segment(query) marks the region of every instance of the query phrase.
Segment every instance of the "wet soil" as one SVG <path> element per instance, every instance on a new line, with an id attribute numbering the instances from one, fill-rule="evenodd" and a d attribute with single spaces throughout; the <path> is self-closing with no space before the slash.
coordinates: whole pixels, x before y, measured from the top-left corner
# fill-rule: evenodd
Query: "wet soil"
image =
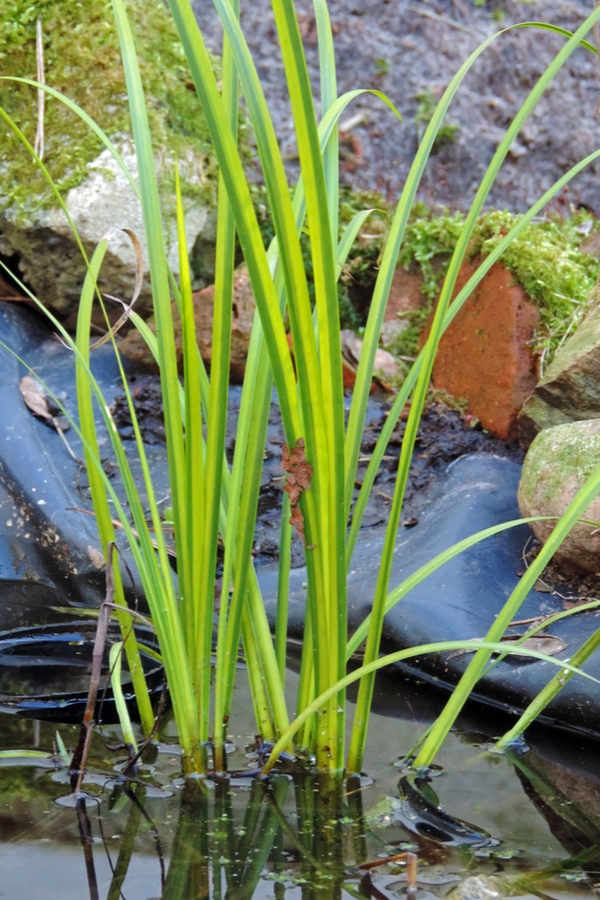
<path id="1" fill-rule="evenodd" d="M 421 119 L 428 97 L 439 98 L 460 66 L 484 39 L 517 22 L 540 20 L 574 31 L 593 9 L 593 0 L 490 0 L 479 6 L 467 0 L 328 0 L 337 58 L 339 93 L 360 88 L 380 90 L 387 94 L 403 117 L 400 122 L 379 99 L 368 93 L 353 101 L 342 117 L 342 179 L 354 188 L 376 190 L 396 202 L 425 126 Z M 465 210 L 469 206 L 485 170 L 516 111 L 556 53 L 564 46 L 564 38 L 546 31 L 525 28 L 507 32 L 494 40 L 474 65 L 451 104 L 447 122 L 459 126 L 449 140 L 437 147 L 427 166 L 418 196 L 426 202 Z M 488 199 L 489 205 L 523 212 L 570 167 L 598 147 L 600 123 L 594 116 L 598 92 L 598 66 L 591 53 L 579 48 L 552 82 L 515 141 Z M 242 3 L 242 26 L 256 63 L 291 177 L 297 176 L 297 152 L 270 0 Z M 554 203 L 559 210 L 582 204 L 600 215 L 599 164 L 589 166 Z M 318 97 L 318 53 L 316 28 L 311 0 L 295 0 L 310 73 Z M 209 47 L 219 54 L 222 34 L 212 4 L 196 0 L 193 10 Z"/>
<path id="2" fill-rule="evenodd" d="M 406 493 L 403 517 L 403 525 L 409 529 L 418 523 L 418 512 L 428 487 L 448 464 L 466 454 L 491 453 L 521 463 L 525 455 L 516 442 L 508 442 L 485 432 L 473 419 L 452 408 L 438 396 L 433 395 L 421 420 Z M 278 559 L 279 525 L 285 475 L 282 469 L 282 449 L 285 439 L 278 405 L 273 401 L 270 413 L 258 509 L 255 543 L 256 563 Z M 385 524 L 393 497 L 397 469 L 407 418 L 403 415 L 392 435 L 381 464 L 363 521 L 363 529 Z M 156 375 L 149 373 L 135 375 L 131 380 L 131 389 L 143 439 L 148 444 L 164 444 L 164 427 L 159 379 Z M 355 487 L 355 499 L 365 476 L 370 458 L 393 401 L 392 395 L 381 392 L 370 398 Z M 229 461 L 233 459 L 237 418 L 241 396 L 241 387 L 231 387 L 229 398 L 229 412 L 226 450 Z M 124 395 L 118 394 L 111 410 L 122 438 L 133 439 L 133 430 Z M 304 565 L 304 553 L 301 539 L 294 537 L 292 566 Z"/>

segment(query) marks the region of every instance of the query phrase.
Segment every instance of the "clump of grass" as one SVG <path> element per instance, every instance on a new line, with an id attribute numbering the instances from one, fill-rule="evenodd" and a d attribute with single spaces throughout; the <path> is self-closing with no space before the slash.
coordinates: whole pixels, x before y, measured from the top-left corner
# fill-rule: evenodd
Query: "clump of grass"
<path id="1" fill-rule="evenodd" d="M 205 772 L 211 731 L 217 766 L 221 772 L 239 643 L 243 643 L 257 727 L 264 738 L 276 741 L 266 772 L 282 750 L 296 748 L 312 754 L 317 767 L 332 774 L 361 771 L 376 669 L 425 653 L 462 648 L 463 643 L 438 643 L 379 657 L 383 615 L 417 583 L 461 550 L 516 523 L 505 523 L 471 537 L 441 554 L 392 590 L 389 585 L 408 473 L 437 348 L 446 326 L 488 270 L 555 194 L 600 151 L 574 167 L 491 247 L 475 274 L 450 304 L 463 258 L 468 254 L 487 196 L 513 141 L 552 78 L 600 17 L 598 8 L 566 42 L 521 106 L 497 149 L 456 239 L 427 343 L 401 387 L 374 450 L 356 504 L 353 497 L 375 355 L 389 291 L 421 177 L 450 103 L 468 70 L 495 37 L 485 40 L 461 67 L 431 115 L 382 246 L 348 420 L 343 391 L 336 284 L 355 238 L 365 239 L 369 210 L 357 211 L 340 237 L 337 125 L 345 106 L 357 93 L 337 97 L 332 35 L 325 0 L 315 0 L 322 68 L 321 97 L 322 120 L 318 122 L 293 0 L 272 0 L 298 140 L 302 176 L 291 197 L 272 121 L 238 20 L 239 6 L 235 0 L 215 0 L 226 34 L 220 85 L 187 0 L 168 0 L 220 163 L 213 344 L 210 381 L 198 353 L 180 185 L 176 182 L 181 281 L 177 286 L 168 268 L 147 105 L 134 40 L 123 0 L 113 0 L 131 107 L 157 329 L 155 336 L 135 313 L 131 316 L 157 360 L 161 377 L 177 561 L 177 585 L 172 576 L 159 507 L 130 392 L 125 385 L 150 512 L 143 508 L 123 445 L 89 368 L 89 331 L 94 288 L 111 236 L 107 235 L 91 258 L 81 300 L 76 345 L 78 404 L 88 472 L 105 559 L 114 537 L 113 516 L 120 518 L 139 572 L 162 655 L 187 772 Z M 291 517 L 282 526 L 275 642 L 271 638 L 252 560 L 252 543 L 273 386 L 277 392 L 286 438 L 286 504 Z M 365 504 L 390 436 L 409 398 L 410 404 L 371 612 L 347 640 L 347 577 Z M 236 229 L 250 275 L 257 307 L 237 426 L 233 466 L 224 459 Z M 425 742 L 416 763 L 429 764 L 492 655 L 505 649 L 499 641 L 552 548 L 552 541 L 528 571 L 478 647 L 459 688 Z M 307 569 L 306 623 L 295 719 L 290 725 L 283 687 L 292 524 L 304 538 Z M 276 238 L 267 250 L 237 144 L 238 79 L 241 83 L 256 136 Z M 95 431 L 94 398 L 105 417 L 127 496 L 127 511 L 104 473 Z M 214 633 L 216 556 L 219 539 L 224 547 L 223 593 L 218 614 L 215 693 L 212 699 L 211 657 Z M 552 535 L 556 544 L 582 512 L 584 501 L 600 491 L 600 469 Z M 346 686 L 361 678 L 349 753 L 345 756 Z M 182 322 L 183 385 L 178 377 L 171 294 L 175 295 Z M 347 662 L 365 638 L 364 666 L 347 675 Z M 311 297 L 302 240 L 308 235 L 315 301 Z M 136 684 L 136 694 L 149 705 L 148 692 Z M 2 117 L 33 152 L 8 115 Z M 293 336 L 293 359 L 286 333 L 288 322 Z M 129 612 L 119 609 L 126 630 Z"/>

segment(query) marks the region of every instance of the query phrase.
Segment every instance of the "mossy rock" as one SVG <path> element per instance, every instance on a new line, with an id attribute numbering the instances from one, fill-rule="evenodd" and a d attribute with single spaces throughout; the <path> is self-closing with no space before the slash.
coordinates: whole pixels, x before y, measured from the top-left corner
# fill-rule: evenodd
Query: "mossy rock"
<path id="1" fill-rule="evenodd" d="M 600 418 L 600 306 L 591 310 L 572 336 L 562 345 L 533 392 L 526 401 L 519 415 L 519 435 L 521 445 L 527 449 L 538 432 L 564 423 Z"/>
<path id="2" fill-rule="evenodd" d="M 524 517 L 551 517 L 534 523 L 531 527 L 539 541 L 545 542 L 577 493 L 600 464 L 600 418 L 558 425 L 540 432 L 531 445 L 524 462 L 518 494 L 519 509 Z M 600 536 L 598 526 L 600 519 L 600 498 L 596 498 L 554 554 L 555 559 L 571 568 L 596 574 L 600 573 Z"/>
<path id="3" fill-rule="evenodd" d="M 41 17 L 46 84 L 66 94 L 87 112 L 115 142 L 136 174 L 126 90 L 111 0 L 0 0 L 0 62 L 3 76 L 36 77 L 36 21 Z M 167 243 L 175 268 L 173 179 L 175 157 L 180 161 L 190 249 L 205 250 L 213 242 L 216 169 L 206 126 L 175 29 L 161 0 L 130 0 L 127 6 L 135 38 L 146 95 L 162 199 Z M 77 305 L 85 269 L 65 218 L 43 176 L 28 152 L 6 123 L 0 132 L 0 253 L 13 259 L 13 267 L 43 302 L 65 316 Z M 87 252 L 91 252 L 108 227 L 125 226 L 134 229 L 144 244 L 141 211 L 132 190 L 97 137 L 76 114 L 54 98 L 47 98 L 44 119 L 44 163 L 73 215 Z M 33 145 L 38 121 L 36 89 L 7 80 L 0 83 L 0 103 Z M 125 239 L 110 252 L 104 267 L 103 289 L 126 298 L 133 284 L 133 253 Z M 208 278 L 212 275 L 209 259 L 203 264 Z M 149 285 L 145 283 L 142 300 L 149 300 Z"/>

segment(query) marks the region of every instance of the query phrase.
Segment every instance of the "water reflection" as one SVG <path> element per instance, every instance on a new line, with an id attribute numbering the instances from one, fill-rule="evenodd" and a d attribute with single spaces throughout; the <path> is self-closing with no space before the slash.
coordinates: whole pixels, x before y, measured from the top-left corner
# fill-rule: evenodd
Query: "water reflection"
<path id="1" fill-rule="evenodd" d="M 460 845 L 463 875 L 426 864 L 418 870 L 414 890 L 407 886 L 404 861 L 377 860 L 368 818 L 363 814 L 361 780 L 355 777 L 344 782 L 313 774 L 275 775 L 269 782 L 253 781 L 248 791 L 233 787 L 230 779 L 211 781 L 187 779 L 183 785 L 179 814 L 167 860 L 156 825 L 147 809 L 146 790 L 142 785 L 116 786 L 105 804 L 107 814 L 115 804 L 128 803 L 128 813 L 115 860 L 103 811 L 94 799 L 82 799 L 74 805 L 90 900 L 136 900 L 141 897 L 134 882 L 128 892 L 128 871 L 143 826 L 153 835 L 155 861 L 160 884 L 160 900 L 250 900 L 254 897 L 297 900 L 337 900 L 366 897 L 381 900 L 400 898 L 463 900 L 485 897 L 522 896 L 548 898 L 564 896 L 564 881 L 559 892 L 552 881 L 559 874 L 574 881 L 586 879 L 588 891 L 599 875 L 600 810 L 584 811 L 561 791 L 540 756 L 516 755 L 513 760 L 531 799 L 547 819 L 551 829 L 572 854 L 567 859 L 531 872 L 505 871 L 501 853 L 472 844 Z M 99 854 L 108 854 L 112 875 L 106 894 L 100 892 L 95 866 Z M 481 868 L 481 860 L 487 858 L 496 868 L 468 879 L 468 868 Z M 399 784 L 399 799 L 406 796 L 405 777 Z M 440 818 L 447 824 L 451 816 L 439 809 Z"/>

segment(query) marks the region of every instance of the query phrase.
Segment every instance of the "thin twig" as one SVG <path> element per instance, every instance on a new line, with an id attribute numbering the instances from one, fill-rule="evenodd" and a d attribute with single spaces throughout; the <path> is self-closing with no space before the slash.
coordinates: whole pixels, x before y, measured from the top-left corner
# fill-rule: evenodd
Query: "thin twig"
<path id="1" fill-rule="evenodd" d="M 40 160 L 44 159 L 44 127 L 45 105 L 45 92 L 42 88 L 38 88 L 38 115 L 34 149 Z M 40 85 L 45 85 L 43 44 L 42 29 L 42 18 L 38 17 L 36 25 L 36 46 L 37 80 Z"/>
<path id="2" fill-rule="evenodd" d="M 417 869 L 418 859 L 415 853 L 407 851 L 384 858 L 372 862 L 359 865 L 358 868 L 362 870 L 368 871 L 380 866 L 401 861 L 406 861 L 406 894 L 413 897 L 417 891 Z"/>
<path id="3" fill-rule="evenodd" d="M 115 548 L 114 542 L 110 542 L 107 549 L 106 580 L 106 601 L 101 605 L 97 623 L 96 636 L 92 656 L 92 668 L 89 691 L 78 743 L 72 758 L 70 770 L 73 793 L 78 798 L 80 794 L 92 737 L 95 710 L 101 675 L 105 644 L 107 635 L 111 609 L 114 597 L 114 584 L 112 560 L 112 553 Z"/>
<path id="4" fill-rule="evenodd" d="M 410 4 L 408 8 L 415 13 L 435 20 L 451 26 L 475 37 L 480 40 L 485 38 L 485 35 L 469 27 L 455 21 L 445 16 L 437 14 L 433 12 L 421 9 L 411 4 Z"/>

